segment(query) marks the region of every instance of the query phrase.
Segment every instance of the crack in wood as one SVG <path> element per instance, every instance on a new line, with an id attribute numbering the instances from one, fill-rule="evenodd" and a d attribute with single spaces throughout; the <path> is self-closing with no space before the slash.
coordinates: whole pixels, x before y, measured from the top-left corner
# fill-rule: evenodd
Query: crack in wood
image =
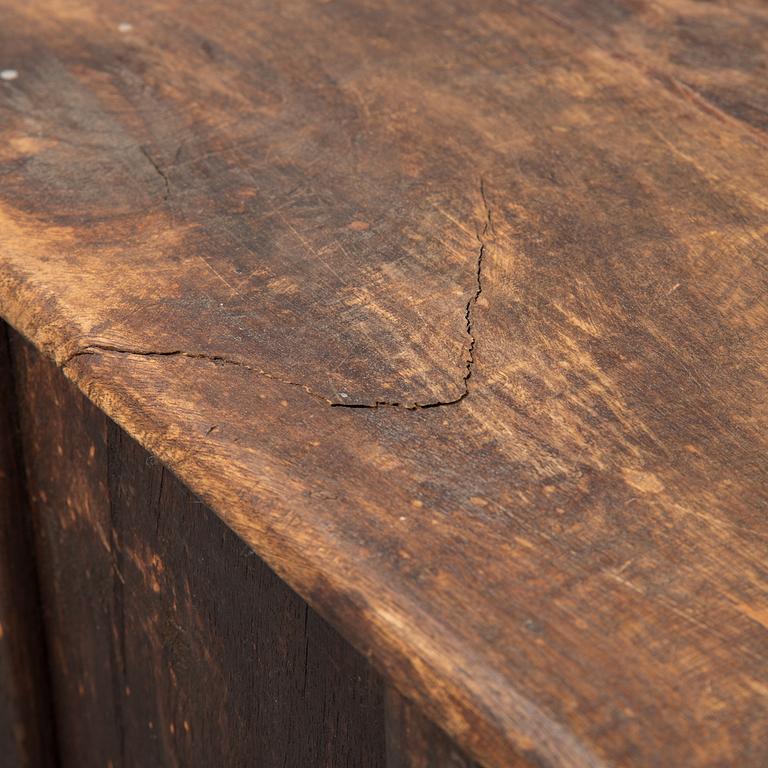
<path id="1" fill-rule="evenodd" d="M 178 350 L 161 351 L 133 349 L 104 344 L 90 344 L 82 349 L 76 351 L 67 357 L 61 364 L 61 368 L 65 368 L 74 359 L 81 356 L 95 354 L 101 351 L 124 355 L 147 357 L 183 357 L 208 361 L 217 365 L 229 365 L 243 368 L 280 383 L 302 389 L 311 396 L 332 405 L 333 401 L 315 392 L 305 385 L 298 382 L 294 382 L 274 375 L 264 370 L 241 361 L 217 355 L 211 355 L 204 353 L 195 353 Z"/>
<path id="2" fill-rule="evenodd" d="M 169 180 L 164 170 L 160 166 L 150 153 L 146 147 L 142 145 L 139 148 L 141 152 L 155 171 L 163 181 L 164 187 L 163 200 L 168 201 L 170 197 L 170 185 Z"/>
<path id="3" fill-rule="evenodd" d="M 486 214 L 482 230 L 477 235 L 479 246 L 475 272 L 475 291 L 467 301 L 464 314 L 466 326 L 466 332 L 469 338 L 463 378 L 463 390 L 457 397 L 451 400 L 409 404 L 393 401 L 376 401 L 371 404 L 354 404 L 331 402 L 332 407 L 366 409 L 376 409 L 380 407 L 395 407 L 413 410 L 439 407 L 457 404 L 466 398 L 469 394 L 469 382 L 474 370 L 474 352 L 476 344 L 476 339 L 474 331 L 474 309 L 483 290 L 482 277 L 482 271 L 486 248 L 485 237 L 489 232 L 493 235 L 492 211 L 487 200 L 484 181 L 481 176 L 480 181 L 480 194 Z"/>
<path id="4" fill-rule="evenodd" d="M 97 343 L 89 344 L 69 355 L 60 365 L 63 370 L 74 359 L 80 356 L 95 354 L 101 351 L 124 355 L 147 357 L 182 357 L 205 360 L 218 365 L 230 365 L 240 367 L 285 385 L 302 389 L 306 394 L 335 408 L 360 409 L 377 409 L 382 407 L 401 408 L 407 410 L 427 409 L 458 404 L 469 395 L 469 382 L 474 371 L 476 338 L 474 328 L 474 309 L 483 291 L 482 273 L 486 247 L 486 235 L 494 233 L 492 211 L 487 199 L 484 181 L 481 176 L 479 187 L 485 213 L 485 219 L 482 229 L 476 235 L 479 245 L 475 271 L 475 290 L 467 301 L 464 314 L 467 335 L 469 340 L 465 362 L 465 371 L 462 378 L 462 390 L 458 396 L 450 400 L 435 401 L 411 404 L 394 401 L 377 400 L 372 403 L 349 403 L 337 402 L 311 389 L 307 385 L 282 378 L 245 362 L 222 356 L 176 350 L 162 351 L 137 349 Z M 142 151 L 164 181 L 168 190 L 168 182 L 166 177 L 143 147 Z"/>

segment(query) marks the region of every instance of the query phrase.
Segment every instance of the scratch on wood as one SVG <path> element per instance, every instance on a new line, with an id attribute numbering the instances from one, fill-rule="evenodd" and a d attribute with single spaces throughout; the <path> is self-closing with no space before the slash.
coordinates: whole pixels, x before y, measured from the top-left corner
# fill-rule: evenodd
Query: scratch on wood
<path id="1" fill-rule="evenodd" d="M 222 282 L 228 287 L 233 294 L 240 295 L 236 288 L 229 283 L 206 259 L 199 255 L 197 255 L 196 258 L 203 262 L 208 269 Z"/>

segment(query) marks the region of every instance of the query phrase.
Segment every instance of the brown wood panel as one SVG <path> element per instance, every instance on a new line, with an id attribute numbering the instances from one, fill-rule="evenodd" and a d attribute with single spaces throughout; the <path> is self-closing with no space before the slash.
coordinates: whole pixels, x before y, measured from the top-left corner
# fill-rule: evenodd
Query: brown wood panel
<path id="1" fill-rule="evenodd" d="M 0 761 L 5 768 L 45 768 L 56 765 L 46 651 L 41 620 L 34 548 L 20 452 L 21 443 L 18 428 L 17 409 L 11 359 L 6 325 L 0 321 Z"/>
<path id="2" fill-rule="evenodd" d="M 16 337 L 15 345 L 32 510 L 40 532 L 39 557 L 51 657 L 62 766 L 259 766 L 265 768 L 319 767 L 380 768 L 384 759 L 384 714 L 381 682 L 368 663 L 286 586 L 218 518 L 145 451 L 85 399 L 53 365 Z"/>
<path id="3" fill-rule="evenodd" d="M 706 81 L 758 83 L 762 68 L 757 5 L 746 2 L 598 4 L 590 19 L 583 3 L 539 4 L 489 0 L 447 2 L 354 0 L 208 3 L 153 0 L 128 8 L 107 0 L 13 3 L 3 0 L 0 34 L 6 78 L 1 81 L 0 310 L 130 434 L 160 457 L 295 589 L 471 756 L 494 768 L 524 757 L 548 766 L 761 766 L 768 757 L 768 570 L 768 337 L 767 286 L 768 157 L 758 121 L 705 97 Z M 655 55 L 680 18 L 689 43 Z M 628 19 L 616 43 L 599 10 Z"/>

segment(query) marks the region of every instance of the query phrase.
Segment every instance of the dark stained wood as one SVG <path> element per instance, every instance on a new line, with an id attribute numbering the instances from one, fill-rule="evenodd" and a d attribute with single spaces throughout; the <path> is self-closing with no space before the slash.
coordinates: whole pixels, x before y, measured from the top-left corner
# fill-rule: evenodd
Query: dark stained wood
<path id="1" fill-rule="evenodd" d="M 28 345 L 11 336 L 31 515 L 34 523 L 39 580 L 47 642 L 59 758 L 62 766 L 120 766 L 121 717 L 115 691 L 112 629 L 119 615 L 107 478 L 107 418 L 61 379 L 60 373 Z"/>
<path id="2" fill-rule="evenodd" d="M 271 572 L 222 522 L 156 461 L 94 407 L 51 364 L 25 343 L 17 343 L 20 387 L 34 515 L 44 533 L 41 570 L 54 676 L 62 766 L 259 766 L 265 768 L 337 766 L 384 768 L 384 713 L 382 684 L 370 665 Z"/>
<path id="3" fill-rule="evenodd" d="M 767 156 L 762 125 L 727 103 L 723 93 L 745 93 L 759 110 L 762 43 L 750 42 L 763 13 L 749 3 L 598 4 L 626 18 L 622 27 L 577 3 L 449 2 L 149 2 L 129 8 L 104 0 L 2 5 L 1 56 L 19 76 L 1 82 L 0 311 L 117 423 L 163 461 L 426 716 L 489 768 L 525 760 L 547 766 L 764 766 L 768 757 L 768 473 Z M 707 57 L 698 43 L 652 53 L 677 21 L 694 34 L 693 15 L 707 16 Z"/>
<path id="4" fill-rule="evenodd" d="M 387 759 L 386 768 L 478 768 L 477 764 L 467 758 L 449 738 L 431 722 L 425 719 L 417 709 L 393 689 L 387 689 L 385 698 L 386 712 Z M 520 768 L 524 768 L 525 764 L 522 762 L 514 764 Z"/>
<path id="5" fill-rule="evenodd" d="M 55 765 L 52 716 L 47 674 L 47 665 L 35 566 L 35 557 L 21 461 L 14 386 L 6 326 L 0 322 L 0 759 L 4 768 L 44 768 Z"/>

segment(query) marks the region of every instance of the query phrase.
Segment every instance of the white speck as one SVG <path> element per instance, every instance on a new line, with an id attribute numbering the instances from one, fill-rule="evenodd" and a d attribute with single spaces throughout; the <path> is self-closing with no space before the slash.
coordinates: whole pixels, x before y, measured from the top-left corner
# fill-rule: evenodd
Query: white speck
<path id="1" fill-rule="evenodd" d="M 340 397 L 345 398 L 345 399 L 349 397 L 350 396 L 346 393 L 343 392 L 339 393 Z"/>
<path id="2" fill-rule="evenodd" d="M 10 81 L 14 80 L 18 78 L 18 71 L 14 69 L 4 69 L 0 71 L 0 79 L 6 81 Z"/>
<path id="3" fill-rule="evenodd" d="M 407 518 L 404 516 L 400 516 L 399 519 L 401 521 L 406 521 Z"/>
<path id="4" fill-rule="evenodd" d="M 120 22 L 117 27 L 118 31 L 122 33 L 130 33 L 133 29 L 133 24 L 126 22 Z"/>

